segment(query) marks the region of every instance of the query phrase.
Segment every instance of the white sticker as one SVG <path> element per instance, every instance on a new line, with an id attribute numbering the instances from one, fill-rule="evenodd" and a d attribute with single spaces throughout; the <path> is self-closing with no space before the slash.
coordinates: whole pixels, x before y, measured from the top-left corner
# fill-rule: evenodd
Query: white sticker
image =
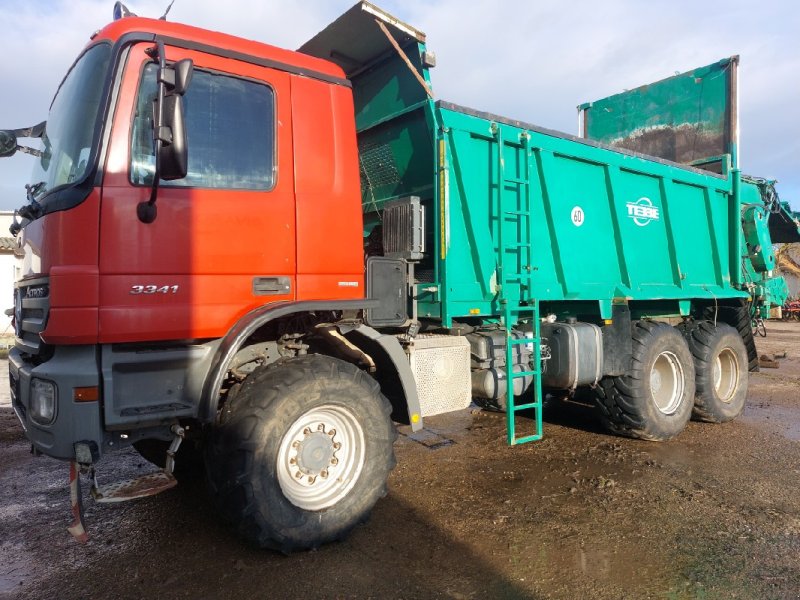
<path id="1" fill-rule="evenodd" d="M 579 227 L 583 225 L 585 218 L 583 209 L 579 206 L 575 206 L 571 212 L 571 220 L 573 224 L 577 227 Z"/>
<path id="2" fill-rule="evenodd" d="M 634 202 L 628 202 L 626 205 L 629 218 L 633 219 L 634 223 L 639 226 L 646 226 L 652 221 L 660 221 L 660 211 L 658 207 L 653 205 L 653 203 L 648 197 L 643 197 Z"/>

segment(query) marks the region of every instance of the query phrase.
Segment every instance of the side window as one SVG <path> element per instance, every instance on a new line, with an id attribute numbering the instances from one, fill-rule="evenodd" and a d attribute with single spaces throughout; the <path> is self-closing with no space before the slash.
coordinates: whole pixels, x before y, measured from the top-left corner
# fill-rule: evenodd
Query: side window
<path id="1" fill-rule="evenodd" d="M 274 92 L 269 86 L 238 78 L 195 69 L 192 81 L 183 99 L 189 151 L 188 176 L 182 180 L 162 181 L 162 186 L 262 190 L 272 189 L 274 182 L 275 129 Z M 152 139 L 153 103 L 156 96 L 156 65 L 151 63 L 145 67 L 138 94 L 131 141 L 131 182 L 137 185 L 151 185 L 154 172 L 154 144 Z"/>

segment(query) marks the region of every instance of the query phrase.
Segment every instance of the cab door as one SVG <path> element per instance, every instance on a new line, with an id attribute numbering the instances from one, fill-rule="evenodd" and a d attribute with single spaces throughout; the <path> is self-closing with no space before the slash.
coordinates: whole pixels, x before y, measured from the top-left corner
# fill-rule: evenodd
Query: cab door
<path id="1" fill-rule="evenodd" d="M 137 216 L 137 205 L 150 198 L 154 168 L 152 133 L 152 101 L 156 91 L 156 63 L 147 54 L 153 43 L 132 45 L 120 83 L 102 190 L 99 263 L 100 279 L 99 331 L 101 343 L 165 340 L 196 340 L 222 337 L 241 316 L 264 303 L 295 299 L 296 280 L 295 207 L 292 161 L 291 116 L 289 75 L 280 71 L 184 49 L 166 46 L 167 63 L 190 57 L 194 63 L 193 79 L 183 99 L 189 150 L 188 175 L 182 180 L 160 183 L 157 198 L 157 217 L 153 223 L 143 223 Z"/>

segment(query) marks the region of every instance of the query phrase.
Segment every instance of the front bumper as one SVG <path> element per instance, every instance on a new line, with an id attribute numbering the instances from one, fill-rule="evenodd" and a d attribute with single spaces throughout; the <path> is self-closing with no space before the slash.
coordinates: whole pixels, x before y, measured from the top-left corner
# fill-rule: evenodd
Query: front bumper
<path id="1" fill-rule="evenodd" d="M 83 442 L 100 451 L 104 437 L 100 402 L 74 402 L 73 389 L 78 387 L 100 386 L 100 377 L 98 365 L 97 346 L 62 346 L 56 348 L 54 356 L 46 362 L 38 365 L 26 361 L 19 349 L 13 348 L 9 353 L 9 380 L 12 405 L 19 420 L 34 448 L 46 455 L 59 459 L 75 460 L 75 443 Z M 30 409 L 31 381 L 33 377 L 52 382 L 56 385 L 56 398 L 55 419 L 49 424 L 43 425 L 33 420 Z"/>

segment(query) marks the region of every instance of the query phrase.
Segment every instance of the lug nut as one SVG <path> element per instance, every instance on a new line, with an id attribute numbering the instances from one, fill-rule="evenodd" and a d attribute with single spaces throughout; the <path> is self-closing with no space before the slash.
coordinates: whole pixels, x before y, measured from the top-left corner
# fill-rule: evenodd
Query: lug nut
<path id="1" fill-rule="evenodd" d="M 341 447 L 341 443 L 337 442 L 333 444 L 334 450 L 339 450 Z"/>
<path id="2" fill-rule="evenodd" d="M 305 429 L 304 427 L 303 434 L 305 435 L 309 435 L 311 433 L 311 429 L 307 427 Z"/>
<path id="3" fill-rule="evenodd" d="M 321 423 L 320 423 L 317 428 L 318 431 L 320 431 L 324 432 L 325 428 L 325 425 Z"/>
<path id="4" fill-rule="evenodd" d="M 299 471 L 297 471 L 295 475 L 295 477 L 299 479 L 302 478 L 303 474 Z"/>
<path id="5" fill-rule="evenodd" d="M 328 471 L 326 470 L 324 470 L 320 472 L 320 477 L 322 477 L 324 479 L 328 477 Z"/>
<path id="6" fill-rule="evenodd" d="M 295 465 L 297 461 L 295 457 L 293 457 L 289 459 L 290 464 Z"/>
<path id="7" fill-rule="evenodd" d="M 330 461 L 330 464 L 333 465 L 337 465 L 339 461 L 338 458 L 334 457 L 332 457 Z"/>
<path id="8" fill-rule="evenodd" d="M 300 442 L 297 440 L 296 440 L 292 443 L 292 447 L 294 448 L 298 448 L 300 446 Z"/>
<path id="9" fill-rule="evenodd" d="M 336 435 L 336 431 L 335 429 L 331 429 L 328 433 L 328 435 L 330 435 L 332 437 Z"/>

